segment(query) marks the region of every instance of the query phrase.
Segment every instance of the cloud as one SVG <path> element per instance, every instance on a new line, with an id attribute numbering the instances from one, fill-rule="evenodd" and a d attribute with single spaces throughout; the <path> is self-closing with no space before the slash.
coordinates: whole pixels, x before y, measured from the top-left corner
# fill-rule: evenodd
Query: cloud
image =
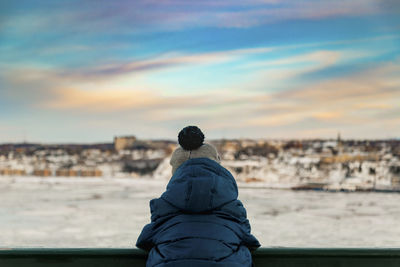
<path id="1" fill-rule="evenodd" d="M 139 108 L 147 106 L 154 106 L 159 104 L 159 98 L 149 91 L 142 91 L 134 90 L 130 91 L 120 90 L 105 90 L 87 91 L 76 89 L 68 89 L 62 88 L 56 91 L 59 92 L 54 99 L 50 99 L 41 104 L 42 107 L 57 110 L 83 110 L 95 112 L 108 112 L 118 110 L 124 110 L 128 108 Z"/>
<path id="2" fill-rule="evenodd" d="M 147 1 L 95 1 L 84 1 L 66 1 L 56 5 L 37 5 L 41 8 L 32 9 L 26 8 L 21 5 L 15 4 L 8 8 L 9 12 L 5 16 L 5 28 L 13 29 L 13 34 L 34 34 L 40 32 L 54 33 L 62 31 L 69 36 L 80 34 L 91 35 L 110 31 L 121 34 L 154 31 L 180 30 L 201 27 L 213 27 L 244 28 L 272 23 L 280 21 L 304 19 L 309 20 L 314 20 L 332 17 L 355 16 L 399 12 L 399 4 L 392 0 L 343 0 L 329 1 L 305 0 L 293 1 L 287 0 L 269 1 L 249 0 L 245 4 L 241 1 Z M 15 12 L 11 12 L 14 8 Z"/>
<path id="3" fill-rule="evenodd" d="M 301 101 L 306 101 L 311 100 L 324 102 L 328 101 L 330 102 L 340 100 L 352 101 L 356 99 L 372 99 L 378 95 L 388 97 L 398 94 L 398 90 L 400 83 L 400 78 L 395 74 L 400 72 L 400 67 L 398 64 L 388 63 L 378 67 L 374 67 L 348 77 L 342 78 L 336 78 L 316 83 L 300 90 L 292 90 L 280 93 L 280 97 L 287 98 L 292 98 Z"/>
<path id="4" fill-rule="evenodd" d="M 99 67 L 78 70 L 73 72 L 69 70 L 65 73 L 60 73 L 60 77 L 66 74 L 86 79 L 99 78 L 105 78 L 112 76 L 133 73 L 146 72 L 164 70 L 170 68 L 181 66 L 199 64 L 214 64 L 232 60 L 232 54 L 228 53 L 204 53 L 206 54 L 192 55 L 162 55 L 153 59 L 132 61 L 127 63 L 118 63 L 104 64 Z"/>
<path id="5" fill-rule="evenodd" d="M 310 52 L 309 51 L 292 56 L 281 56 L 278 58 L 260 60 L 241 65 L 237 68 L 249 72 L 251 77 L 250 82 L 246 85 L 248 90 L 266 92 L 286 91 L 292 88 L 298 88 L 306 83 L 303 78 L 310 73 L 314 73 L 335 65 L 339 64 L 343 57 L 345 57 L 347 53 L 339 50 L 338 51 L 326 50 L 318 50 Z"/>
<path id="6" fill-rule="evenodd" d="M 214 52 L 187 54 L 173 52 L 151 57 L 153 58 L 139 60 L 135 60 L 128 62 L 119 62 L 104 64 L 98 67 L 82 69 L 74 71 L 69 70 L 65 73 L 61 72 L 60 76 L 68 75 L 72 74 L 72 76 L 86 78 L 106 78 L 110 76 L 144 72 L 151 72 L 169 69 L 171 68 L 192 66 L 196 65 L 217 64 L 223 63 L 239 59 L 239 58 L 255 54 L 262 54 L 271 52 L 276 48 L 268 47 L 260 47 L 256 48 L 249 48 Z"/>
<path id="7" fill-rule="evenodd" d="M 321 122 L 327 122 L 340 125 L 360 125 L 366 123 L 373 123 L 386 121 L 387 117 L 383 112 L 390 114 L 396 113 L 395 107 L 400 100 L 400 79 L 396 73 L 400 73 L 400 66 L 399 62 L 394 63 L 388 62 L 381 64 L 377 64 L 373 67 L 355 74 L 337 78 L 332 78 L 322 82 L 312 82 L 303 87 L 293 88 L 284 92 L 270 93 L 267 101 L 253 113 L 263 114 L 254 117 L 247 123 L 252 126 L 281 126 L 294 124 L 305 120 L 312 119 Z"/>
<path id="8" fill-rule="evenodd" d="M 317 112 L 312 115 L 312 117 L 317 119 L 320 120 L 329 120 L 343 117 L 343 113 L 342 112 L 334 111 L 323 111 L 321 112 Z"/>
<path id="9" fill-rule="evenodd" d="M 323 50 L 318 50 L 303 54 L 282 58 L 280 59 L 266 60 L 259 62 L 252 63 L 242 66 L 244 68 L 270 68 L 283 66 L 287 65 L 292 66 L 292 65 L 308 63 L 315 63 L 318 65 L 317 69 L 331 65 L 337 62 L 340 56 L 341 56 L 341 52 L 337 51 Z"/>
<path id="10" fill-rule="evenodd" d="M 377 14 L 388 11 L 380 8 L 375 1 L 333 1 L 329 2 L 313 1 L 280 1 L 275 4 L 277 5 L 257 6 L 253 9 L 225 12 L 217 12 L 210 15 L 212 17 L 207 20 L 216 25 L 227 27 L 245 28 L 273 23 L 281 21 L 294 20 L 315 20 L 336 17 L 353 16 Z"/>
<path id="11" fill-rule="evenodd" d="M 358 103 L 354 104 L 354 108 L 356 109 L 365 110 L 383 110 L 392 109 L 394 106 L 390 104 L 389 104 L 385 101 L 384 103 L 380 102 L 367 103 L 363 102 L 364 103 Z"/>
<path id="12" fill-rule="evenodd" d="M 44 81 L 48 83 L 61 83 L 80 82 L 100 80 L 108 80 L 111 78 L 118 78 L 122 76 L 128 76 L 151 73 L 184 67 L 185 68 L 189 67 L 219 64 L 233 61 L 253 55 L 269 53 L 277 49 L 273 47 L 258 47 L 254 48 L 247 48 L 213 52 L 188 54 L 179 52 L 174 52 L 162 54 L 143 59 L 122 60 L 110 62 L 105 62 L 92 66 L 72 67 L 74 68 L 67 67 L 47 66 L 40 63 L 38 66 L 26 64 L 16 64 L 0 65 L 0 69 L 3 69 L 3 73 L 4 79 L 13 81 L 15 83 L 28 83 Z"/>

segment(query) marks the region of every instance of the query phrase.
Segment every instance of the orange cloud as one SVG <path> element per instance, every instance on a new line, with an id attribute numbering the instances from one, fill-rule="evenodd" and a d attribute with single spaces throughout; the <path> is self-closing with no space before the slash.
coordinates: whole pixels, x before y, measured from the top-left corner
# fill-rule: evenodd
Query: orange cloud
<path id="1" fill-rule="evenodd" d="M 343 116 L 344 115 L 340 112 L 330 111 L 326 111 L 328 112 L 317 112 L 312 115 L 312 117 L 313 117 L 320 120 L 327 120 L 339 118 Z"/>
<path id="2" fill-rule="evenodd" d="M 285 92 L 269 93 L 269 97 L 256 108 L 254 117 L 248 121 L 248 125 L 267 126 L 281 126 L 288 125 L 308 119 L 316 119 L 320 121 L 324 121 L 356 125 L 366 123 L 377 120 L 385 120 L 385 118 L 378 119 L 381 111 L 390 112 L 395 112 L 395 108 L 400 102 L 400 78 L 395 74 L 400 72 L 400 66 L 395 63 L 387 63 L 359 73 L 322 82 L 317 82 L 301 85 Z"/>
<path id="3" fill-rule="evenodd" d="M 385 98 L 383 103 L 380 99 L 376 101 L 380 101 L 378 103 L 374 102 L 375 103 L 370 103 L 366 102 L 356 103 L 354 106 L 355 109 L 365 110 L 369 109 L 374 110 L 383 110 L 392 109 L 394 106 L 390 104 L 387 103 L 387 98 L 386 100 Z"/>
<path id="4" fill-rule="evenodd" d="M 121 110 L 129 108 L 138 108 L 146 106 L 155 105 L 159 104 L 160 98 L 149 91 L 143 91 L 133 90 L 129 91 L 125 90 L 104 90 L 88 91 L 76 89 L 66 89 L 62 88 L 59 92 L 56 98 L 46 102 L 42 106 L 46 108 L 59 109 L 80 109 L 98 111 L 117 110 Z"/>
<path id="5" fill-rule="evenodd" d="M 290 66 L 301 63 L 316 63 L 319 68 L 323 66 L 328 66 L 336 63 L 341 55 L 341 52 L 338 51 L 322 50 L 295 56 L 274 60 L 267 60 L 262 62 L 245 65 L 245 67 L 276 67 L 286 65 Z"/>

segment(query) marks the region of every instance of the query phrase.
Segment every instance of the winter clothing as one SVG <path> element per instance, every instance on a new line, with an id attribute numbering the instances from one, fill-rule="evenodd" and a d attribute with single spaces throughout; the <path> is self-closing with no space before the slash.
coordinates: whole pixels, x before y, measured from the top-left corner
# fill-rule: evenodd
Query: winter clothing
<path id="1" fill-rule="evenodd" d="M 209 266 L 222 267 L 235 267 L 252 266 L 252 261 L 250 251 L 260 246 L 256 238 L 250 234 L 250 224 L 246 217 L 246 210 L 238 199 L 238 191 L 236 183 L 230 172 L 213 160 L 206 158 L 194 158 L 186 161 L 178 168 L 168 184 L 166 190 L 161 197 L 150 201 L 151 214 L 151 223 L 145 226 L 137 241 L 136 245 L 140 248 L 150 251 L 146 267 L 178 267 L 182 266 L 197 267 Z"/>
<path id="2" fill-rule="evenodd" d="M 203 145 L 205 137 L 201 129 L 196 126 L 187 126 L 180 131 L 178 135 L 178 142 L 184 150 L 194 150 L 198 148 L 202 145 Z"/>
<path id="3" fill-rule="evenodd" d="M 173 175 L 178 167 L 187 160 L 189 159 L 196 158 L 208 158 L 217 162 L 220 163 L 220 157 L 215 147 L 210 144 L 206 143 L 205 143 L 198 148 L 193 150 L 186 150 L 181 147 L 178 147 L 173 153 L 171 157 L 170 163 L 172 167 L 172 175 Z"/>

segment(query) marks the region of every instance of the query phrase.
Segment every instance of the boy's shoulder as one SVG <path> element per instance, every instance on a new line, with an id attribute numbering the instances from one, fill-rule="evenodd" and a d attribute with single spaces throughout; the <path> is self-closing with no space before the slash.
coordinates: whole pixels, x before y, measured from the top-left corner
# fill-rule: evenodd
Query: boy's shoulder
<path id="1" fill-rule="evenodd" d="M 179 209 L 171 204 L 160 197 L 161 198 L 156 198 L 151 200 L 150 202 L 151 220 L 151 221 L 155 221 L 159 218 L 164 217 L 171 215 L 175 215 L 179 213 Z"/>
<path id="2" fill-rule="evenodd" d="M 163 221 L 182 214 L 189 215 L 195 215 L 198 213 L 191 213 L 181 209 L 168 202 L 168 201 L 161 197 L 159 198 L 153 199 L 150 201 L 151 217 L 151 221 L 155 222 L 160 219 Z M 240 223 L 247 219 L 247 215 L 246 210 L 240 200 L 236 199 L 206 212 L 201 214 L 215 215 L 221 218 L 225 218 L 231 220 L 236 221 Z"/>
<path id="3" fill-rule="evenodd" d="M 247 217 L 247 213 L 245 208 L 240 200 L 236 199 L 236 200 L 230 202 L 223 205 L 215 210 L 214 213 L 218 215 L 225 215 L 236 220 L 240 222 L 244 221 Z"/>

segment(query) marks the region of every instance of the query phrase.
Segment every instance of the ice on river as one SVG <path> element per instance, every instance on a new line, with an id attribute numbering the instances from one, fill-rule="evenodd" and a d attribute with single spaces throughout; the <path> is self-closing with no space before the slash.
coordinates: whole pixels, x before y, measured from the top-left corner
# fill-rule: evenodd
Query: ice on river
<path id="1" fill-rule="evenodd" d="M 0 177 L 0 247 L 133 247 L 142 227 L 149 222 L 149 200 L 158 196 L 164 191 L 167 181 L 145 179 L 53 178 L 20 177 L 16 178 Z M 279 190 L 239 187 L 240 197 L 247 210 L 253 233 L 265 247 L 277 246 L 294 247 L 400 247 L 400 194 L 368 193 L 334 193 L 306 191 Z"/>

